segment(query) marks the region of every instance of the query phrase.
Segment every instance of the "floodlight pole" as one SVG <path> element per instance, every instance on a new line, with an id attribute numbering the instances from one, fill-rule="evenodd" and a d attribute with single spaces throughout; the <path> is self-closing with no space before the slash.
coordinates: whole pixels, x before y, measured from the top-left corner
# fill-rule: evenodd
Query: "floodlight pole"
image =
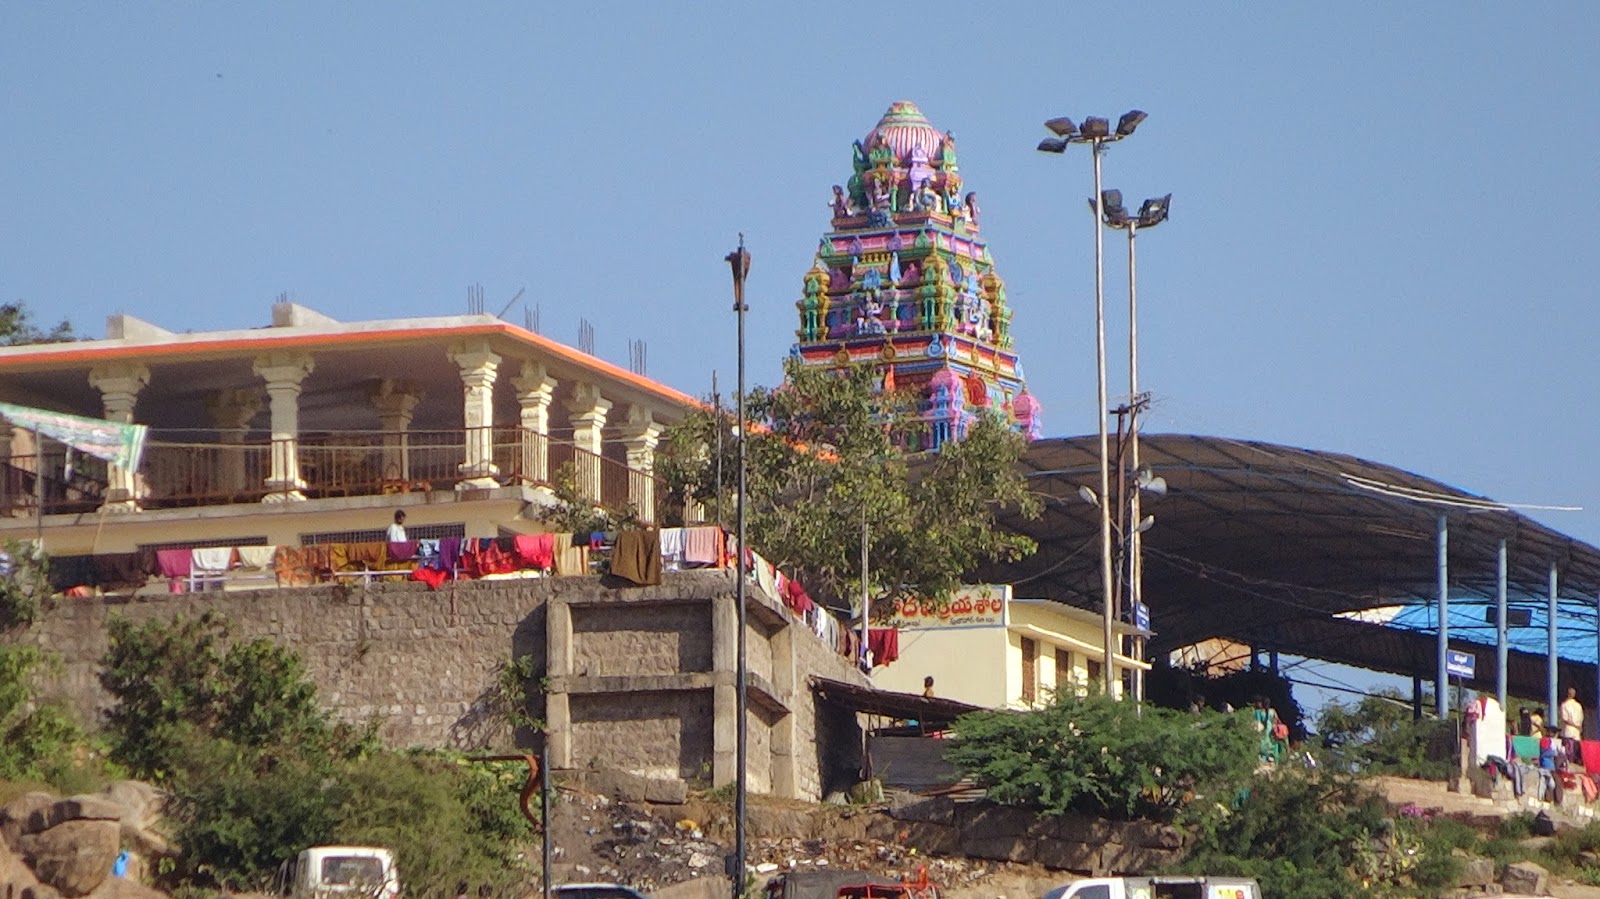
<path id="1" fill-rule="evenodd" d="M 728 871 L 733 899 L 742 897 L 746 864 L 747 759 L 748 749 L 747 714 L 746 558 L 747 433 L 745 375 L 745 319 L 748 308 L 745 302 L 745 281 L 750 268 L 751 256 L 744 246 L 744 238 L 741 232 L 738 248 L 726 257 L 732 269 L 738 344 L 737 380 L 737 413 L 738 421 L 736 527 L 737 541 L 736 586 L 737 657 L 736 670 L 736 710 L 735 843 L 733 858 Z"/>
<path id="2" fill-rule="evenodd" d="M 1116 672 L 1111 545 L 1111 515 L 1109 495 L 1109 468 L 1107 418 L 1108 411 L 1104 289 L 1103 240 L 1101 221 L 1103 214 L 1101 153 L 1103 138 L 1095 137 L 1090 142 L 1093 160 L 1095 256 L 1097 379 L 1097 402 L 1101 573 L 1105 696 L 1115 697 Z"/>
<path id="3" fill-rule="evenodd" d="M 1547 607 L 1547 703 L 1546 722 L 1556 721 L 1559 726 L 1558 643 L 1558 570 L 1557 563 L 1551 562 L 1549 572 Z"/>
<path id="4" fill-rule="evenodd" d="M 1437 519 L 1437 610 L 1438 616 L 1436 672 L 1435 686 L 1436 692 L 1435 702 L 1437 715 L 1441 719 L 1447 718 L 1449 713 L 1448 682 L 1449 603 L 1448 592 L 1448 519 L 1442 512 Z"/>
<path id="5" fill-rule="evenodd" d="M 1507 540 L 1503 538 L 1499 541 L 1497 555 L 1497 589 L 1496 602 L 1497 608 L 1496 645 L 1496 681 L 1497 699 L 1503 712 L 1507 708 L 1508 696 L 1508 679 L 1507 675 L 1508 653 L 1508 623 L 1507 619 L 1508 571 Z"/>

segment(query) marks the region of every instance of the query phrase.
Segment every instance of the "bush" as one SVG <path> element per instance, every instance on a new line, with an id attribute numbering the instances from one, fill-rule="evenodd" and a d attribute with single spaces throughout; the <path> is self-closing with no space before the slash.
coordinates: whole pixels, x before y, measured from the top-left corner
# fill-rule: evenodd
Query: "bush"
<path id="1" fill-rule="evenodd" d="M 1103 697 L 1060 696 L 1046 709 L 1024 713 L 979 711 L 957 721 L 957 737 L 945 757 L 987 790 L 989 797 L 997 802 L 1032 806 L 1052 815 L 1070 811 L 1121 819 L 1140 817 L 1170 818 L 1198 795 L 1230 795 L 1249 775 L 1255 764 L 1257 737 L 1246 716 L 1211 713 L 1196 715 L 1147 706 L 1141 710 Z"/>
<path id="2" fill-rule="evenodd" d="M 67 709 L 58 703 L 43 701 L 38 697 L 36 686 L 41 675 L 59 664 L 59 660 L 31 645 L 0 645 L 0 779 L 38 783 L 68 794 L 98 788 L 111 773 L 89 744 L 84 733 Z"/>
<path id="3" fill-rule="evenodd" d="M 0 543 L 0 630 L 4 630 L 31 625 L 41 612 L 45 610 L 50 597 L 49 578 L 49 559 L 36 544 L 30 541 L 7 540 Z"/>
<path id="4" fill-rule="evenodd" d="M 1327 757 L 1330 765 L 1361 774 L 1386 774 L 1436 780 L 1447 778 L 1452 768 L 1450 753 L 1454 743 L 1456 723 L 1452 720 L 1414 719 L 1409 704 L 1392 691 L 1383 695 L 1365 697 L 1353 706 L 1334 702 L 1324 707 L 1318 718 L 1318 729 L 1329 747 Z"/>

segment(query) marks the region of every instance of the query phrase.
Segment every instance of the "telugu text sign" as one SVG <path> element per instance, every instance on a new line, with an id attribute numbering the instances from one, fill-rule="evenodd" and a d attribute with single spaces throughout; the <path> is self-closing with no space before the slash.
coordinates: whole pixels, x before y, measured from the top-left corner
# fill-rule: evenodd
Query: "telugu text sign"
<path id="1" fill-rule="evenodd" d="M 897 601 L 888 625 L 902 629 L 965 626 L 1003 626 L 1006 622 L 1007 603 L 1010 595 L 1009 586 L 980 585 L 959 588 L 945 601 L 911 598 Z"/>

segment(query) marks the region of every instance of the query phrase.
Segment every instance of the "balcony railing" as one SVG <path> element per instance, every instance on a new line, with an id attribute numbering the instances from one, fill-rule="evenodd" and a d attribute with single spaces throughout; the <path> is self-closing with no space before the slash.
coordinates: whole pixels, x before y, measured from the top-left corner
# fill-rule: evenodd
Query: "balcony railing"
<path id="1" fill-rule="evenodd" d="M 378 495 L 450 489 L 475 474 L 463 473 L 470 435 L 483 447 L 482 436 L 460 431 L 400 432 L 330 432 L 302 434 L 298 439 L 297 458 L 302 496 L 314 498 Z M 270 494 L 274 452 L 289 448 L 260 438 L 231 443 L 164 440 L 148 440 L 141 467 L 135 480 L 139 507 L 147 510 L 259 502 Z M 624 463 L 521 428 L 492 428 L 487 443 L 497 482 L 506 485 L 550 486 L 563 465 L 572 465 L 579 494 L 610 508 L 650 505 L 638 510 L 642 518 L 656 521 L 665 490 L 649 474 L 631 469 Z M 71 478 L 63 478 L 63 456 L 45 456 L 44 514 L 92 511 L 100 506 L 107 478 L 104 462 L 76 456 Z M 0 459 L 0 514 L 10 517 L 36 514 L 35 458 L 30 455 Z"/>

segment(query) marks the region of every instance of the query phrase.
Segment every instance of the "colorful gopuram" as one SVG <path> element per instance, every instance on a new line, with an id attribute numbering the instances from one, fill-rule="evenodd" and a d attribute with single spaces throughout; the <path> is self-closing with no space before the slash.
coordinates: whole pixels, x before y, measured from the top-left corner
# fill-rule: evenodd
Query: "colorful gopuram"
<path id="1" fill-rule="evenodd" d="M 894 102 L 874 128 L 853 146 L 853 172 L 846 187 L 833 186 L 831 229 L 820 241 L 813 266 L 804 277 L 796 344 L 790 352 L 809 366 L 834 367 L 869 365 L 879 369 L 885 389 L 914 390 L 929 426 L 923 449 L 960 437 L 974 417 L 987 408 L 997 411 L 1031 439 L 1041 434 L 1039 402 L 1028 392 L 1013 343 L 1005 285 L 980 234 L 980 212 L 975 192 L 964 192 L 953 135 L 936 129 L 912 102 Z"/>

